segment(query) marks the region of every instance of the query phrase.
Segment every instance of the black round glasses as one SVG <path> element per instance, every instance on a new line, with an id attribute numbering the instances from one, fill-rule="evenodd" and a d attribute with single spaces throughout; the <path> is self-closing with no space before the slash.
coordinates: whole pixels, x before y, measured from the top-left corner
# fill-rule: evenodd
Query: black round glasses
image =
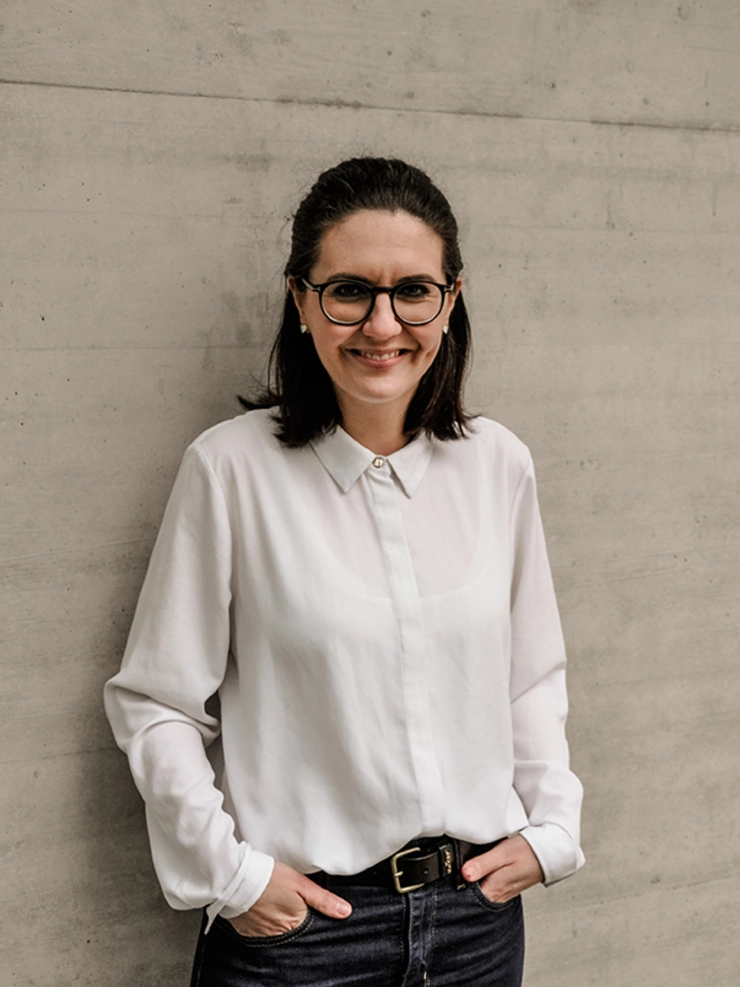
<path id="1" fill-rule="evenodd" d="M 333 280 L 320 284 L 314 284 L 301 276 L 301 281 L 311 290 L 318 293 L 321 310 L 327 319 L 336 324 L 349 326 L 358 324 L 370 317 L 378 293 L 388 293 L 392 310 L 398 320 L 409 325 L 422 325 L 432 322 L 441 312 L 446 294 L 452 291 L 452 286 L 424 280 L 405 281 L 391 287 L 369 285 L 364 282 L 346 279 Z"/>

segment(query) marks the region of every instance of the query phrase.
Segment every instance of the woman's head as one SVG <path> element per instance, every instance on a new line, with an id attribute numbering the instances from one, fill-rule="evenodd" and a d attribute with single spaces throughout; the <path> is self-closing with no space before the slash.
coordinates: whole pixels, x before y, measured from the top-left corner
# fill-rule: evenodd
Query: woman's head
<path id="1" fill-rule="evenodd" d="M 416 383 L 405 417 L 404 432 L 410 436 L 423 430 L 442 439 L 460 437 L 467 419 L 462 409 L 461 394 L 470 345 L 469 325 L 458 281 L 462 266 L 456 220 L 446 199 L 424 172 L 401 161 L 378 158 L 350 159 L 321 174 L 297 210 L 293 225 L 291 254 L 285 269 L 292 291 L 287 292 L 282 322 L 271 357 L 274 385 L 258 406 L 279 405 L 280 437 L 288 446 L 302 446 L 343 421 L 336 390 L 341 386 L 331 362 L 310 333 L 302 332 L 299 309 L 319 312 L 319 298 L 306 287 L 318 273 L 336 273 L 327 262 L 340 230 L 369 229 L 377 240 L 383 231 L 410 228 L 420 244 L 434 243 L 436 262 L 431 271 L 427 253 L 419 249 L 419 271 L 450 288 L 447 294 L 431 362 Z M 386 295 L 376 297 L 376 311 L 367 320 L 381 319 L 380 308 L 390 311 Z M 366 275 L 360 262 L 355 272 L 372 283 L 388 284 L 383 276 Z M 423 338 L 424 334 L 410 326 L 402 330 L 409 338 Z M 346 222 L 361 212 L 372 222 L 361 224 L 362 217 Z M 441 320 L 450 326 L 441 337 Z M 395 215 L 396 223 L 383 222 Z M 383 249 L 370 252 L 383 256 Z"/>
<path id="2" fill-rule="evenodd" d="M 419 219 L 442 239 L 444 273 L 451 284 L 458 276 L 463 266 L 459 248 L 457 223 L 447 200 L 422 170 L 396 159 L 370 158 L 356 158 L 345 161 L 321 174 L 298 208 L 293 223 L 291 253 L 285 269 L 286 276 L 307 277 L 317 260 L 322 238 L 328 229 L 359 210 L 403 211 Z"/>

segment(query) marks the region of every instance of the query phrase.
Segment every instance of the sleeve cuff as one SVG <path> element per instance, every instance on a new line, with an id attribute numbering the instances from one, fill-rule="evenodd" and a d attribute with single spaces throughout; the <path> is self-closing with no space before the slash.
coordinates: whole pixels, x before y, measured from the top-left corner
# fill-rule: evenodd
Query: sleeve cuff
<path id="1" fill-rule="evenodd" d="M 206 932 L 208 932 L 216 916 L 220 914 L 225 918 L 233 918 L 250 909 L 264 891 L 271 877 L 275 860 L 269 855 L 247 848 L 241 864 L 234 877 L 220 897 L 206 908 L 207 918 Z"/>
<path id="2" fill-rule="evenodd" d="M 586 861 L 581 849 L 564 829 L 556 823 L 550 822 L 526 827 L 519 832 L 527 841 L 538 859 L 543 871 L 545 886 L 549 886 L 575 873 Z"/>

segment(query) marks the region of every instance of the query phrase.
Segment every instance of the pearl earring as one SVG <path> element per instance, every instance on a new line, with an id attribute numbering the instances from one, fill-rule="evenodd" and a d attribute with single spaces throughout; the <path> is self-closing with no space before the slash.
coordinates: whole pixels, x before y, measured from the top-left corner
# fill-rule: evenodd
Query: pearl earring
<path id="1" fill-rule="evenodd" d="M 308 333 L 308 326 L 305 324 L 301 323 L 300 326 L 300 330 L 302 334 Z"/>
<path id="2" fill-rule="evenodd" d="M 444 326 L 442 331 L 444 335 L 448 334 L 449 326 L 448 324 L 444 325 Z"/>

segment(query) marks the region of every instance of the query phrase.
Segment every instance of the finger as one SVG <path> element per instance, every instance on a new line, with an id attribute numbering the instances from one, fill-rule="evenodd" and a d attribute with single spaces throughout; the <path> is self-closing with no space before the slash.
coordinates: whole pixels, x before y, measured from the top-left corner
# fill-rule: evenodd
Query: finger
<path id="1" fill-rule="evenodd" d="M 541 868 L 537 859 L 533 853 L 529 852 L 509 860 L 489 874 L 479 879 L 481 888 L 491 900 L 504 903 L 529 888 L 542 881 L 543 877 Z"/>
<path id="2" fill-rule="evenodd" d="M 289 901 L 266 903 L 262 898 L 245 913 L 229 920 L 234 927 L 241 935 L 254 937 L 259 936 L 270 936 L 277 935 L 296 928 L 306 919 L 307 906 L 300 894 L 294 893 Z"/>
<path id="3" fill-rule="evenodd" d="M 515 897 L 518 892 L 517 890 L 506 886 L 494 878 L 489 876 L 482 879 L 479 884 L 481 890 L 487 899 L 493 902 L 502 904 Z"/>
<path id="4" fill-rule="evenodd" d="M 502 843 L 483 854 L 472 858 L 465 863 L 461 869 L 461 873 L 464 879 L 469 882 L 475 882 L 505 865 L 508 857 L 502 848 L 506 845 Z"/>
<path id="5" fill-rule="evenodd" d="M 331 918 L 346 918 L 351 914 L 352 908 L 349 902 L 341 898 L 307 878 L 305 884 L 301 883 L 300 892 L 306 903 L 319 912 Z"/>

